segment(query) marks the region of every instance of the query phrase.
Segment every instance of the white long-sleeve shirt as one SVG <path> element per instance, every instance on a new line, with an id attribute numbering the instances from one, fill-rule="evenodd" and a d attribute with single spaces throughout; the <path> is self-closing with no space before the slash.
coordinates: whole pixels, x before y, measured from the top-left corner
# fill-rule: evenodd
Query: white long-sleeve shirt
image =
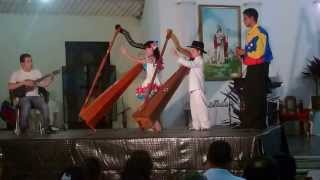
<path id="1" fill-rule="evenodd" d="M 189 61 L 187 60 L 182 57 L 179 58 L 178 61 L 180 64 L 186 67 L 190 68 L 189 77 L 189 92 L 196 90 L 200 90 L 204 92 L 205 88 L 204 87 L 204 76 L 203 72 L 204 68 L 203 60 L 201 56 L 197 56 L 193 61 Z"/>

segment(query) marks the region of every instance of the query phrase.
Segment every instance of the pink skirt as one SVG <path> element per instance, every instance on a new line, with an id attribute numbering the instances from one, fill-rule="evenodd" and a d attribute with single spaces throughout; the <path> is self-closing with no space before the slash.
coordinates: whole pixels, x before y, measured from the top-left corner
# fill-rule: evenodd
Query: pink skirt
<path id="1" fill-rule="evenodd" d="M 140 86 L 136 88 L 136 97 L 141 100 L 143 100 L 145 97 L 149 89 L 151 88 L 151 93 L 150 91 L 149 97 L 151 97 L 159 91 L 160 86 L 158 86 L 158 85 L 154 83 L 155 84 L 150 85 L 152 84 L 148 84 L 147 86 Z"/>

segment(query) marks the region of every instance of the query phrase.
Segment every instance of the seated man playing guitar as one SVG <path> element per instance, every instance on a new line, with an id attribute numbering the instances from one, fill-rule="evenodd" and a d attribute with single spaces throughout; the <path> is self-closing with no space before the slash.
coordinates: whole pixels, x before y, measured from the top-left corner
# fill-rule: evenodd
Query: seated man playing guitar
<path id="1" fill-rule="evenodd" d="M 13 73 L 10 78 L 8 85 L 9 90 L 14 96 L 19 97 L 20 113 L 19 126 L 21 130 L 21 133 L 24 133 L 28 126 L 28 121 L 27 119 L 30 112 L 31 108 L 35 108 L 39 110 L 43 116 L 42 121 L 42 127 L 44 128 L 44 132 L 48 134 L 53 132 L 48 126 L 49 120 L 49 110 L 48 105 L 45 101 L 44 97 L 40 96 L 39 92 L 39 88 L 43 89 L 47 87 L 52 83 L 53 79 L 53 74 L 45 77 L 47 78 L 43 78 L 41 73 L 38 69 L 33 69 L 32 64 L 32 58 L 30 54 L 25 53 L 20 56 L 20 63 L 21 69 Z"/>

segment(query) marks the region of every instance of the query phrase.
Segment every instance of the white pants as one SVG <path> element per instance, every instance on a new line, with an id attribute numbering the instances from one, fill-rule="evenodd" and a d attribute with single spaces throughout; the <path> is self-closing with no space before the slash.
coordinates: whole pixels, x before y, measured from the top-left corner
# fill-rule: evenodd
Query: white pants
<path id="1" fill-rule="evenodd" d="M 192 120 L 192 128 L 197 130 L 201 129 L 205 129 L 210 128 L 210 124 L 208 116 L 208 111 L 206 103 L 206 98 L 204 94 L 201 90 L 195 90 L 190 92 L 190 105 Z"/>

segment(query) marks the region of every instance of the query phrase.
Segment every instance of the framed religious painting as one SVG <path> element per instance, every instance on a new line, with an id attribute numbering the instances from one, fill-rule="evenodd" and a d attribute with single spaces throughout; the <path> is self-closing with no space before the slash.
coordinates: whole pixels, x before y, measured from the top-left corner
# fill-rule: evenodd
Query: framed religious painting
<path id="1" fill-rule="evenodd" d="M 199 38 L 203 41 L 205 45 L 205 49 L 208 53 L 204 55 L 205 66 L 204 69 L 205 81 L 220 81 L 229 80 L 233 78 L 239 77 L 241 73 L 241 61 L 236 57 L 235 52 L 236 47 L 240 47 L 241 43 L 241 21 L 240 6 L 232 6 L 210 5 L 199 5 Z"/>

